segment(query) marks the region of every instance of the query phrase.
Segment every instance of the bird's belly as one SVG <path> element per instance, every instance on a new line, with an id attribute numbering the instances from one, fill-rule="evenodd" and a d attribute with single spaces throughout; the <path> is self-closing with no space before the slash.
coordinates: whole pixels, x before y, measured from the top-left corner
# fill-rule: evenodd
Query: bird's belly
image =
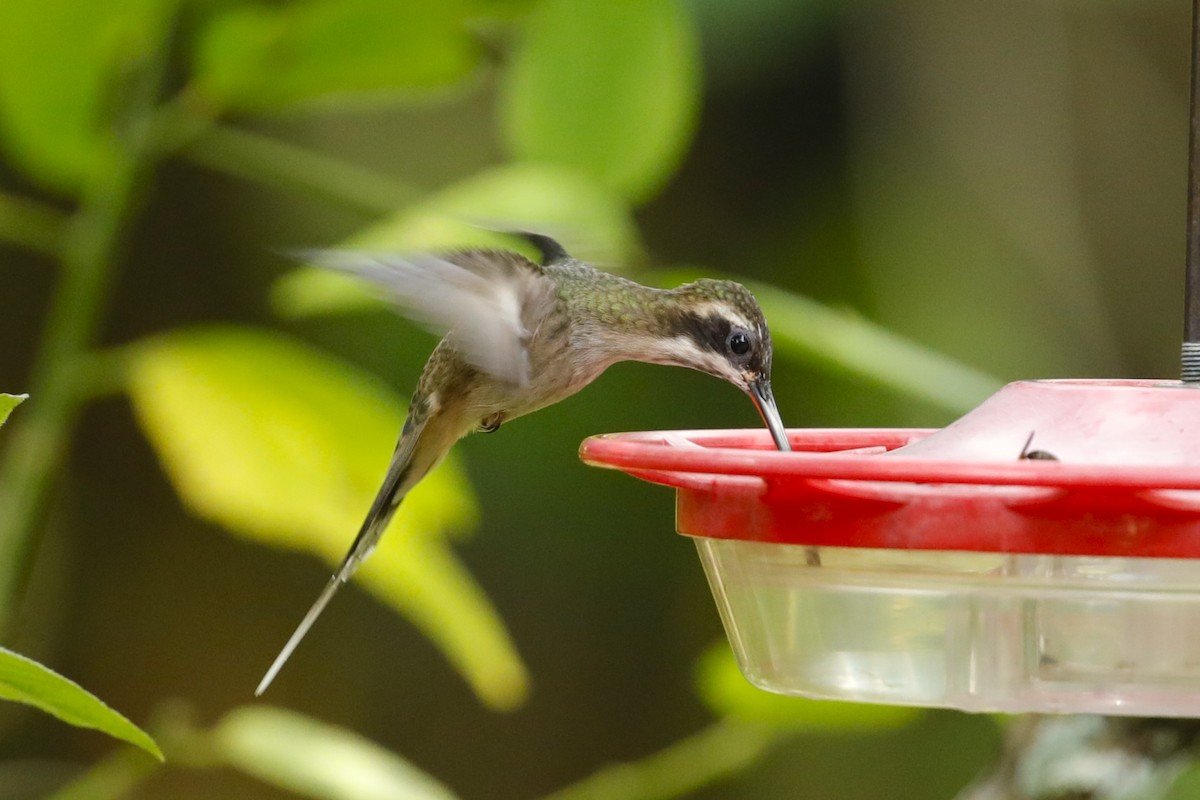
<path id="1" fill-rule="evenodd" d="M 472 404 L 475 416 L 481 421 L 495 414 L 501 414 L 503 420 L 510 420 L 552 405 L 574 394 L 588 384 L 598 374 L 580 374 L 572 369 L 565 356 L 556 359 L 557 363 L 533 365 L 531 385 L 523 387 L 493 384 L 488 391 L 480 393 Z"/>
<path id="2" fill-rule="evenodd" d="M 532 393 L 526 392 L 512 395 L 501 410 L 506 419 L 511 419 L 540 410 L 556 403 L 575 393 L 579 388 L 568 386 L 560 386 L 556 387 L 548 387 L 544 390 Z"/>

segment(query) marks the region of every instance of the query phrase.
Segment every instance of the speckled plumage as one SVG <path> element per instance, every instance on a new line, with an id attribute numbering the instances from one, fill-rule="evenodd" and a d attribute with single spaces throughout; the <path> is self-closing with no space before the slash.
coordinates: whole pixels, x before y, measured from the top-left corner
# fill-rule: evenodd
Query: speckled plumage
<path id="1" fill-rule="evenodd" d="M 477 250 L 407 258 L 341 253 L 320 255 L 320 264 L 356 275 L 372 283 L 410 317 L 445 335 L 431 354 L 414 391 L 408 415 L 382 485 L 346 557 L 258 687 L 261 694 L 335 592 L 373 550 L 406 493 L 436 465 L 457 440 L 473 430 L 493 431 L 505 422 L 562 400 L 583 388 L 616 361 L 630 360 L 687 366 L 727 380 L 751 395 L 781 448 L 788 448 L 770 390 L 771 339 L 760 309 L 750 292 L 735 282 L 703 280 L 668 290 L 647 287 L 573 259 L 553 240 L 534 234 L 525 235 L 544 254 L 541 265 L 509 251 Z"/>

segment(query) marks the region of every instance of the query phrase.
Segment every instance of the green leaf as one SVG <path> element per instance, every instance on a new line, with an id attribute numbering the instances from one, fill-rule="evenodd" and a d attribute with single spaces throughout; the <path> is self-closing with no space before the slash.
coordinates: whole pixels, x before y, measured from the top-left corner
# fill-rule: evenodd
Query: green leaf
<path id="1" fill-rule="evenodd" d="M 922 714 L 922 710 L 916 708 L 820 700 L 774 694 L 755 687 L 742 675 L 727 644 L 723 641 L 704 653 L 697 665 L 696 678 L 697 690 L 702 700 L 719 716 L 730 717 L 744 722 L 764 724 L 777 729 L 806 731 L 819 733 L 888 730 L 905 726 Z"/>
<path id="2" fill-rule="evenodd" d="M 161 761 L 164 757 L 152 738 L 124 717 L 75 683 L 32 660 L 4 648 L 0 648 L 0 699 L 15 701 L 34 706 L 73 726 L 95 729 L 140 748 Z"/>
<path id="3" fill-rule="evenodd" d="M 80 2 L 76 0 L 5 0 L 0 3 L 0 143 L 14 164 L 49 189 L 71 193 L 112 154 L 114 145 L 109 124 L 114 79 L 129 65 L 158 43 L 172 0 L 107 0 L 103 2 Z"/>
<path id="4" fill-rule="evenodd" d="M 274 786 L 319 800 L 455 800 L 455 796 L 449 789 L 408 762 L 353 732 L 286 710 L 258 706 L 238 709 L 225 716 L 213 731 L 213 740 L 217 756 L 227 764 Z"/>
<path id="5" fill-rule="evenodd" d="M 337 360 L 275 334 L 229 327 L 180 331 L 141 342 L 129 350 L 129 390 L 135 413 L 184 503 L 193 512 L 255 542 L 316 554 L 333 567 L 341 561 L 382 479 L 402 423 L 404 402 L 378 381 Z M 503 708 L 521 703 L 527 689 L 527 676 L 497 613 L 448 548 L 443 535 L 473 527 L 478 516 L 476 501 L 453 453 L 408 495 L 376 551 L 354 579 L 390 606 L 413 620 L 447 655 L 486 703 Z"/>
<path id="6" fill-rule="evenodd" d="M 28 398 L 27 394 L 15 395 L 0 393 L 0 426 L 4 423 L 11 412 L 15 407 Z"/>
<path id="7" fill-rule="evenodd" d="M 508 147 L 520 158 L 574 167 L 634 200 L 646 199 L 672 175 L 688 146 L 697 119 L 701 85 L 697 37 L 685 5 L 677 0 L 544 0 L 528 20 L 524 37 L 508 75 L 501 109 Z"/>
<path id="8" fill-rule="evenodd" d="M 416 206 L 368 227 L 339 246 L 345 248 L 376 252 L 412 252 L 477 246 L 521 249 L 519 242 L 478 226 L 512 229 L 529 229 L 557 236 L 577 256 L 595 262 L 627 263 L 636 257 L 637 235 L 629 207 L 619 198 L 569 170 L 544 165 L 511 164 L 483 172 L 437 193 Z M 351 310 L 374 304 L 374 298 L 358 280 L 324 270 L 300 269 L 284 277 L 273 289 L 272 300 L 277 312 L 292 317 Z"/>
<path id="9" fill-rule="evenodd" d="M 336 98 L 373 96 L 379 100 L 443 87 L 459 81 L 475 69 L 480 57 L 465 23 L 465 4 L 451 0 L 410 0 L 401 4 L 385 0 L 311 0 L 287 5 L 235 5 L 224 12 L 206 29 L 197 49 L 194 69 L 200 90 L 220 105 L 241 110 L 270 110 Z"/>

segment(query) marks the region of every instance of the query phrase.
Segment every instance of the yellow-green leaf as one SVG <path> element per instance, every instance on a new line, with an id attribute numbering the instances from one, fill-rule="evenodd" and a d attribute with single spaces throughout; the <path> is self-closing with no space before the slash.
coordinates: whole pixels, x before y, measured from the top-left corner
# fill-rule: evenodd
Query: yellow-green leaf
<path id="1" fill-rule="evenodd" d="M 562 168 L 531 164 L 512 164 L 486 171 L 449 187 L 417 205 L 370 226 L 338 246 L 372 252 L 409 252 L 468 247 L 501 247 L 521 249 L 521 243 L 480 226 L 534 230 L 559 237 L 574 255 L 594 262 L 629 263 L 637 250 L 637 236 L 629 207 L 620 198 L 575 173 Z M 274 288 L 272 299 L 277 311 L 289 317 L 356 309 L 373 303 L 372 295 L 355 279 L 318 269 L 300 269 L 285 276 Z"/>
<path id="2" fill-rule="evenodd" d="M 225 716 L 213 731 L 213 741 L 217 757 L 225 763 L 274 786 L 317 800 L 454 800 L 455 796 L 447 787 L 395 754 L 352 732 L 293 712 L 275 708 L 257 706 L 238 709 Z"/>
<path id="3" fill-rule="evenodd" d="M 162 761 L 163 755 L 153 739 L 123 716 L 75 683 L 32 660 L 4 648 L 0 648 L 0 699 L 19 702 L 34 706 L 74 726 L 95 729 L 140 748 Z"/>
<path id="4" fill-rule="evenodd" d="M 282 5 L 245 4 L 232 6 L 214 19 L 201 38 L 194 66 L 200 90 L 222 105 L 243 110 L 277 109 L 315 101 L 370 97 L 390 99 L 451 84 L 472 72 L 480 58 L 465 22 L 465 4 L 451 0 L 409 0 L 401 4 L 385 0 L 310 0 Z"/>
<path id="5" fill-rule="evenodd" d="M 673 173 L 689 143 L 698 113 L 701 82 L 697 38 L 689 12 L 681 0 L 544 0 L 528 19 L 514 62 L 507 74 L 502 110 L 507 145 L 519 158 L 573 167 L 634 200 L 646 199 Z"/>
<path id="6" fill-rule="evenodd" d="M 781 729 L 823 732 L 883 730 L 901 727 L 913 721 L 923 712 L 916 708 L 820 700 L 774 694 L 755 687 L 742 675 L 727 644 L 721 642 L 704 653 L 697 665 L 696 678 L 698 694 L 716 714 Z"/>
<path id="7" fill-rule="evenodd" d="M 316 554 L 332 567 L 341 561 L 381 481 L 402 423 L 404 402 L 378 381 L 347 364 L 276 334 L 226 327 L 181 331 L 144 341 L 129 349 L 129 392 L 139 421 L 186 506 L 195 513 L 259 543 Z M 523 700 L 528 677 L 497 613 L 449 549 L 442 534 L 473 528 L 478 515 L 476 501 L 453 453 L 409 494 L 374 554 L 359 571 L 356 580 L 390 606 L 413 619 L 447 655 L 485 701 L 496 707 L 511 707 Z"/>
<path id="8" fill-rule="evenodd" d="M 0 426 L 4 423 L 11 412 L 15 407 L 28 398 L 28 395 L 15 395 L 0 393 Z"/>

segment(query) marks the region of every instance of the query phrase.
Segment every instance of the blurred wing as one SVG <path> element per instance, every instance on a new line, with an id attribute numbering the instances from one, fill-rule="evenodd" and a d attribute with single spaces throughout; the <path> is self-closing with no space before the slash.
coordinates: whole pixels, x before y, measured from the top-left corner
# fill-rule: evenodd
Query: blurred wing
<path id="1" fill-rule="evenodd" d="M 376 285 L 387 299 L 397 304 L 405 315 L 437 334 L 449 334 L 456 349 L 467 362 L 500 379 L 524 387 L 529 381 L 528 329 L 553 309 L 556 296 L 555 285 L 537 265 L 518 254 L 502 251 L 466 251 L 445 256 L 423 255 L 400 256 L 364 254 L 345 251 L 329 251 L 306 255 L 306 260 L 326 268 L 352 274 Z"/>

